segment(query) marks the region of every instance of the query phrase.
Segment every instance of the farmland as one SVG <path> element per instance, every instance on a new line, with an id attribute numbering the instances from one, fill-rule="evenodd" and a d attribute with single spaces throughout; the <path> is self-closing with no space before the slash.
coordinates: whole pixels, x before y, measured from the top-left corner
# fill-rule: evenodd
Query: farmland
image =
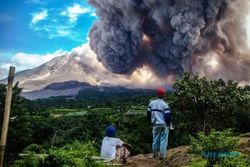
<path id="1" fill-rule="evenodd" d="M 30 101 L 20 96 L 20 89 L 17 84 L 14 88 L 12 118 L 10 122 L 10 127 L 7 146 L 6 159 L 9 164 L 18 163 L 26 163 L 23 158 L 17 155 L 23 154 L 27 154 L 27 150 L 35 154 L 44 154 L 49 155 L 45 162 L 50 163 L 66 164 L 71 162 L 64 162 L 65 159 L 60 159 L 59 155 L 68 156 L 73 156 L 63 149 L 69 148 L 88 148 L 94 151 L 87 153 L 83 151 L 76 152 L 77 156 L 83 156 L 95 155 L 99 155 L 100 147 L 102 139 L 105 135 L 104 130 L 107 125 L 112 123 L 117 129 L 117 136 L 123 140 L 128 142 L 133 146 L 132 151 L 132 155 L 143 154 L 151 152 L 151 125 L 145 116 L 148 103 L 151 99 L 155 98 L 154 94 L 134 94 L 130 93 L 129 96 L 121 95 L 125 98 L 118 99 L 108 95 L 104 95 L 109 99 L 102 98 L 101 94 L 96 93 L 96 98 L 89 99 L 85 98 L 73 99 L 53 98 Z M 214 129 L 217 130 L 233 129 L 234 134 L 245 133 L 250 131 L 250 110 L 249 87 L 239 87 L 237 83 L 230 81 L 226 83 L 222 80 L 208 81 L 203 78 L 194 77 L 187 75 L 183 79 L 176 82 L 174 86 L 176 91 L 167 93 L 165 99 L 169 104 L 171 108 L 175 130 L 170 132 L 169 147 L 170 148 L 182 145 L 188 145 L 190 142 L 190 135 L 194 136 L 201 131 L 207 134 Z M 59 158 L 55 163 L 52 157 Z M 4 86 L 2 86 L 2 93 L 4 90 Z M 2 111 L 4 106 L 0 106 Z M 87 95 L 80 97 L 89 97 Z M 78 160 L 73 161 L 78 163 Z"/>

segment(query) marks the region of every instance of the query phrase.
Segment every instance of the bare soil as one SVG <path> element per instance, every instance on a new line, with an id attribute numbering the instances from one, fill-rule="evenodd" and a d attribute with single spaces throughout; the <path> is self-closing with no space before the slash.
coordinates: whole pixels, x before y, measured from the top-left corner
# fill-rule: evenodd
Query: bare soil
<path id="1" fill-rule="evenodd" d="M 195 156 L 195 155 L 190 153 L 189 150 L 189 146 L 178 146 L 180 147 L 173 148 L 168 150 L 166 159 L 162 161 L 158 159 L 152 158 L 152 154 L 138 155 L 129 158 L 127 163 L 122 166 L 129 167 L 178 167 L 187 166 Z M 240 150 L 241 152 L 249 155 L 250 157 L 250 133 L 246 133 L 241 135 L 239 145 L 240 143 Z"/>
<path id="2" fill-rule="evenodd" d="M 129 158 L 127 164 L 126 164 L 123 166 L 130 167 L 180 167 L 186 165 L 190 163 L 193 156 L 193 155 L 189 153 L 189 147 L 187 146 L 182 146 L 171 149 L 169 149 L 167 153 L 167 157 L 165 160 L 161 160 L 153 158 L 152 159 L 152 154 L 138 155 L 134 156 Z"/>

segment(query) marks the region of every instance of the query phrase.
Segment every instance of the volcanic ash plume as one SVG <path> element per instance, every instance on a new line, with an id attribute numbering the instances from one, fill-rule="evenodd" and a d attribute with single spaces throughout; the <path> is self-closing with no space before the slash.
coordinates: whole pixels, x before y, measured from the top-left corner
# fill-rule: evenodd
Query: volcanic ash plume
<path id="1" fill-rule="evenodd" d="M 246 44 L 246 35 L 243 25 L 249 7 L 248 0 L 88 0 L 95 7 L 98 19 L 92 27 L 89 33 L 91 49 L 97 54 L 98 60 L 109 70 L 115 73 L 124 74 L 130 74 L 138 68 L 146 65 L 150 67 L 156 75 L 161 76 L 175 75 L 179 76 L 185 71 L 194 72 L 212 79 L 221 77 L 225 79 L 234 79 L 240 81 L 250 81 L 250 57 L 247 53 L 249 50 Z"/>

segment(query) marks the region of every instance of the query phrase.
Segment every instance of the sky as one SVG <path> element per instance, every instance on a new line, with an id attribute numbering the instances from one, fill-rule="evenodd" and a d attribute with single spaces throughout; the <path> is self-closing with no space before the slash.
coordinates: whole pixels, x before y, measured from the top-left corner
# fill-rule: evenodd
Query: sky
<path id="1" fill-rule="evenodd" d="M 96 20 L 95 9 L 87 3 L 87 0 L 9 0 L 1 0 L 0 3 L 0 78 L 6 77 L 6 74 L 10 65 L 14 65 L 17 66 L 17 71 L 34 68 L 35 67 L 50 60 L 56 56 L 59 56 L 88 41 L 87 35 L 88 31 L 95 20 Z"/>
<path id="2" fill-rule="evenodd" d="M 66 53 L 88 41 L 87 35 L 90 28 L 93 23 L 97 18 L 94 8 L 87 3 L 87 0 L 0 0 L 0 79 L 1 79 L 7 76 L 8 70 L 10 65 L 14 65 L 17 71 L 34 68 L 48 61 L 57 56 L 60 56 Z M 246 21 L 245 25 L 247 32 L 247 41 L 250 48 L 250 13 L 246 17 Z"/>

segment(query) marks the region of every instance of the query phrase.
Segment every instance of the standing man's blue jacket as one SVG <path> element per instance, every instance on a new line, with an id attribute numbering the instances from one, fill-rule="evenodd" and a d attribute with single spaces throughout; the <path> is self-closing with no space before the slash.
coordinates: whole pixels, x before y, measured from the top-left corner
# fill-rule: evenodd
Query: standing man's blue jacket
<path id="1" fill-rule="evenodd" d="M 150 120 L 153 125 L 165 125 L 170 126 L 171 118 L 171 112 L 168 105 L 162 98 L 159 98 L 150 102 L 148 107 L 147 114 L 148 119 Z"/>

